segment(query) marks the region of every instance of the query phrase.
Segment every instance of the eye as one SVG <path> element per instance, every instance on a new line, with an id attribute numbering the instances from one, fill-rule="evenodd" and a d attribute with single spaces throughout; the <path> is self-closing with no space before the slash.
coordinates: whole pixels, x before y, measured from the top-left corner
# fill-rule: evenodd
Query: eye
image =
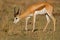
<path id="1" fill-rule="evenodd" d="M 17 17 L 16 19 L 18 19 Z"/>

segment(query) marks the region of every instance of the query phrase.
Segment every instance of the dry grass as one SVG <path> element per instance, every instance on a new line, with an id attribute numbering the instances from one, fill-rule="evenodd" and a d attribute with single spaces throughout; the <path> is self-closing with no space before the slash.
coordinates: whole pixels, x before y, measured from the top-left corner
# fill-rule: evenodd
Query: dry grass
<path id="1" fill-rule="evenodd" d="M 18 9 L 19 7 L 22 9 L 22 11 L 26 10 L 27 7 L 30 5 L 31 5 L 33 4 L 39 2 L 39 1 L 42 2 L 42 1 L 39 0 L 36 1 L 36 0 L 0 0 L 0 40 L 59 40 L 60 39 L 59 37 L 60 37 L 59 33 L 60 34 L 60 31 L 59 30 L 60 30 L 60 14 L 59 13 L 60 13 L 60 5 L 59 5 L 59 0 L 58 0 L 58 2 L 56 2 L 57 0 L 55 0 L 55 2 L 50 2 L 54 6 L 54 13 L 56 14 L 54 15 L 57 20 L 57 23 L 56 23 L 56 32 L 53 32 L 53 24 L 51 20 L 51 23 L 48 25 L 47 30 L 45 32 L 42 32 L 43 29 L 46 23 L 46 19 L 45 16 L 39 15 L 37 16 L 37 19 L 36 19 L 36 29 L 38 30 L 34 32 L 31 32 L 32 29 L 32 18 L 29 20 L 29 22 L 28 22 L 28 29 L 30 30 L 26 32 L 24 29 L 25 26 L 25 20 L 23 19 L 18 23 L 17 24 L 13 24 L 13 19 L 14 17 L 13 17 L 14 12 L 13 12 L 14 10 L 13 10 L 14 8 L 16 6 Z M 45 1 L 44 1 L 45 2 Z M 56 2 L 56 3 L 55 2 Z M 41 18 L 42 17 L 42 18 Z"/>

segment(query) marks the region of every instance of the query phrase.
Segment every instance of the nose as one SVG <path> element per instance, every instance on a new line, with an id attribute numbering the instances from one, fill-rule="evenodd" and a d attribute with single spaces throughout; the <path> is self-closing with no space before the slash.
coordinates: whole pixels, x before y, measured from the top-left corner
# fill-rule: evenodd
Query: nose
<path id="1" fill-rule="evenodd" d="M 15 23 L 17 22 L 13 21 L 14 24 L 17 24 Z"/>

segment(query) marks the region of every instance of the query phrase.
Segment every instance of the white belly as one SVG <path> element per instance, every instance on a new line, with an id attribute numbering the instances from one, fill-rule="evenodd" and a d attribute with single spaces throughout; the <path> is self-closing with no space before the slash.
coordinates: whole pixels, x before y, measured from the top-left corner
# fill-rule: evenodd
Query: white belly
<path id="1" fill-rule="evenodd" d="M 35 14 L 43 14 L 47 13 L 46 9 L 44 7 L 43 9 L 39 11 L 35 11 Z"/>

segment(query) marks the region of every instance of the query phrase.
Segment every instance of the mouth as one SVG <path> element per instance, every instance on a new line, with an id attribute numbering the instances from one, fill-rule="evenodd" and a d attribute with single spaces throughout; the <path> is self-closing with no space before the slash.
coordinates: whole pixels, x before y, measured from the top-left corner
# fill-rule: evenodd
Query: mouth
<path id="1" fill-rule="evenodd" d="M 14 21 L 13 23 L 15 24 L 18 23 Z"/>

